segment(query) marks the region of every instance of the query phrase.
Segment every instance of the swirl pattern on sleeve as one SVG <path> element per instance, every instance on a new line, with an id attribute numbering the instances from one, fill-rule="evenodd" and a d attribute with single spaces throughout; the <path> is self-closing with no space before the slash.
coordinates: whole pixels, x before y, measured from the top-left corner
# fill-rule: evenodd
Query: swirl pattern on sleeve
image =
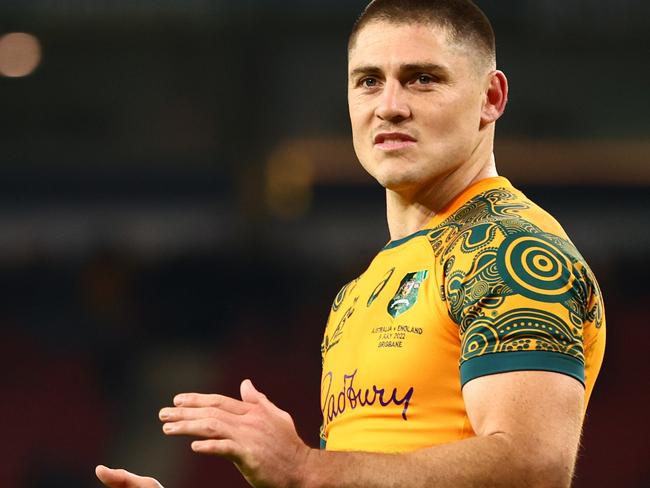
<path id="1" fill-rule="evenodd" d="M 553 219 L 521 195 L 506 188 L 496 188 L 478 195 L 470 200 L 429 233 L 428 238 L 442 273 L 439 292 L 451 318 L 458 326 L 461 339 L 461 380 L 463 384 L 477 376 L 515 370 L 548 370 L 569 374 L 584 383 L 584 328 L 588 323 L 599 329 L 603 318 L 602 302 L 596 281 L 582 257 Z"/>

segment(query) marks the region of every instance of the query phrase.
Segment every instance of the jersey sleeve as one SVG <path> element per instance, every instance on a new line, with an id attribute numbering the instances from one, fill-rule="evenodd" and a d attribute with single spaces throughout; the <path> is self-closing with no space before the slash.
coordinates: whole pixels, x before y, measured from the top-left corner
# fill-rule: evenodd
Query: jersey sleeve
<path id="1" fill-rule="evenodd" d="M 519 227 L 514 233 L 495 223 L 468 228 L 459 234 L 445 251 L 442 288 L 449 315 L 458 326 L 461 342 L 460 373 L 462 385 L 478 377 L 497 373 L 530 370 L 552 371 L 570 376 L 585 384 L 584 338 L 583 331 L 588 322 L 597 320 L 599 301 L 594 299 L 597 287 L 589 269 L 570 241 L 549 233 Z"/>

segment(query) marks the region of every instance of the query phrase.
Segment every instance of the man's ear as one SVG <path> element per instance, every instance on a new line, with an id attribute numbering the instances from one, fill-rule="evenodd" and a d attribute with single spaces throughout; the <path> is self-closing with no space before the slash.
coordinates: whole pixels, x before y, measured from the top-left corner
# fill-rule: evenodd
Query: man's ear
<path id="1" fill-rule="evenodd" d="M 481 128 L 488 124 L 495 122 L 504 112 L 508 99 L 508 82 L 504 73 L 499 70 L 493 70 L 488 76 L 488 83 L 486 87 L 485 96 L 481 114 Z"/>

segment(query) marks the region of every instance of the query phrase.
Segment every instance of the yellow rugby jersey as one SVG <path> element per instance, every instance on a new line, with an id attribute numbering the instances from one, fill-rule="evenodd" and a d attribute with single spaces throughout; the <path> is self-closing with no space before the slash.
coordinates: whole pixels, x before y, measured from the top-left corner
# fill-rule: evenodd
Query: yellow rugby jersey
<path id="1" fill-rule="evenodd" d="M 321 383 L 321 407 L 323 415 L 321 446 L 329 450 L 401 452 L 454 441 L 474 436 L 464 405 L 461 389 L 466 382 L 481 376 L 508 371 L 543 370 L 569 375 L 585 385 L 585 407 L 601 366 L 605 344 L 605 323 L 603 303 L 594 275 L 555 219 L 518 192 L 506 178 L 496 177 L 480 181 L 463 192 L 423 230 L 385 245 L 360 277 L 345 285 L 336 296 L 329 316 L 321 348 L 323 367 Z"/>

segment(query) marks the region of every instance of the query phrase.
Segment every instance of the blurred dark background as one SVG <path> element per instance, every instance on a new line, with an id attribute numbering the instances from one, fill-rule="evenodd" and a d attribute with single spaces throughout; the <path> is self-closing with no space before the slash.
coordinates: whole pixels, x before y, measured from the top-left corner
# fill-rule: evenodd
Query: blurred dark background
<path id="1" fill-rule="evenodd" d="M 191 454 L 187 440 L 163 437 L 156 413 L 178 392 L 191 390 L 237 394 L 239 381 L 248 376 L 281 407 L 293 413 L 303 439 L 316 446 L 319 424 L 320 341 L 330 302 L 340 286 L 360 273 L 387 239 L 382 190 L 358 168 L 352 149 L 346 103 L 346 42 L 349 29 L 365 0 L 218 1 L 198 0 L 24 0 L 0 2 L 0 309 L 1 419 L 0 478 L 1 487 L 95 487 L 93 465 L 102 462 L 158 477 L 167 487 L 244 486 L 236 470 L 225 461 Z M 499 65 L 509 76 L 512 91 L 508 111 L 498 125 L 496 156 L 501 172 L 558 218 L 598 275 L 606 300 L 608 327 L 607 356 L 588 411 L 576 487 L 650 487 L 650 433 L 644 413 L 650 400 L 648 346 L 650 166 L 649 3 L 639 0 L 608 2 L 497 0 L 478 2 L 493 20 L 498 39 Z"/>

